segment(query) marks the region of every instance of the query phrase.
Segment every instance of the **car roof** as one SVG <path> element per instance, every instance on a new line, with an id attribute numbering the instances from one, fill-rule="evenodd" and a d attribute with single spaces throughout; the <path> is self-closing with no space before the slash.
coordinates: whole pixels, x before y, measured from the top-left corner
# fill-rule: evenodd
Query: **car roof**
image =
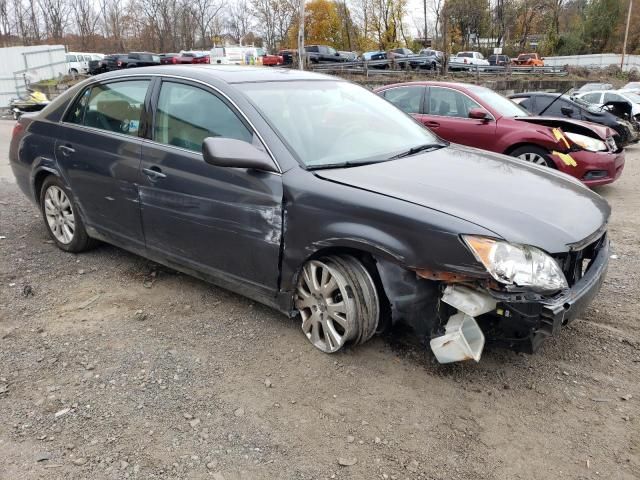
<path id="1" fill-rule="evenodd" d="M 433 81 L 415 81 L 413 82 L 406 82 L 387 85 L 379 89 L 381 89 L 392 86 L 395 87 L 403 85 L 415 85 L 434 86 L 454 88 L 454 89 L 468 91 L 469 87 L 476 87 L 476 85 L 467 83 L 457 82 Z"/>
<path id="2" fill-rule="evenodd" d="M 265 67 L 237 66 L 228 65 L 178 65 L 141 67 L 126 71 L 118 70 L 99 75 L 101 80 L 120 78 L 133 75 L 147 74 L 179 76 L 204 81 L 215 79 L 228 83 L 267 82 L 305 80 L 324 80 L 345 81 L 335 77 L 317 73 L 292 69 L 276 69 Z"/>

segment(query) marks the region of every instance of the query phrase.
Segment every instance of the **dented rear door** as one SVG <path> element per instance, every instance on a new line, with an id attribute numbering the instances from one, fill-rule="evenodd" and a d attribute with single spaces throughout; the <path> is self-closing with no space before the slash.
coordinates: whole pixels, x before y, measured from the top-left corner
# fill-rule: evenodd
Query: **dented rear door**
<path id="1" fill-rule="evenodd" d="M 157 96 L 152 139 L 143 144 L 139 187 L 143 226 L 147 248 L 154 258 L 160 255 L 170 263 L 178 263 L 224 280 L 246 283 L 266 291 L 275 291 L 277 287 L 279 254 L 282 229 L 282 175 L 240 168 L 226 168 L 206 164 L 201 153 L 201 141 L 208 136 L 221 136 L 256 143 L 250 129 L 228 103 L 214 92 L 188 82 L 163 81 Z"/>

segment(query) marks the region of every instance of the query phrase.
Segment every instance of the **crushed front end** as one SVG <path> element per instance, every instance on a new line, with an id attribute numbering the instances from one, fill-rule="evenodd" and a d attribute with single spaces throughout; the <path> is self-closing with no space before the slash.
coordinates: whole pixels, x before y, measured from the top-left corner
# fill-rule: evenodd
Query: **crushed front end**
<path id="1" fill-rule="evenodd" d="M 479 361 L 485 343 L 527 353 L 535 353 L 547 337 L 557 335 L 561 328 L 571 322 L 583 312 L 599 291 L 606 276 L 609 258 L 609 240 L 606 233 L 599 233 L 597 237 L 578 246 L 574 246 L 566 253 L 548 256 L 561 271 L 566 282 L 565 287 L 552 292 L 542 292 L 513 285 L 508 288 L 493 279 L 473 279 L 461 274 L 443 273 L 416 270 L 419 288 L 412 290 L 404 288 L 403 295 L 391 295 L 392 308 L 403 304 L 397 299 L 419 299 L 420 309 L 409 311 L 396 308 L 392 313 L 401 314 L 429 344 L 439 362 L 444 363 L 473 359 Z M 436 315 L 425 314 L 425 307 L 435 309 Z M 395 277 L 396 285 L 401 277 Z M 381 276 L 385 281 L 386 272 Z"/>

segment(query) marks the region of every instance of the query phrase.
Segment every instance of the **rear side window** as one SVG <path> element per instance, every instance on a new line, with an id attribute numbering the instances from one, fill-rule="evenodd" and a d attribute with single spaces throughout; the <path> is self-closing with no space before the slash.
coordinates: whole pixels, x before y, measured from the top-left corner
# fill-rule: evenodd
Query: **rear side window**
<path id="1" fill-rule="evenodd" d="M 421 113 L 421 108 L 423 96 L 425 89 L 423 86 L 408 86 L 406 87 L 401 87 L 389 89 L 384 92 L 384 97 L 389 101 L 402 110 L 407 113 L 412 113 L 417 114 Z"/>
<path id="2" fill-rule="evenodd" d="M 189 85 L 172 82 L 163 82 L 159 96 L 154 128 L 154 140 L 160 143 L 176 146 L 201 153 L 203 140 L 208 137 L 220 137 L 240 140 L 252 143 L 253 135 L 250 131 L 225 102 L 211 92 Z"/>
<path id="3" fill-rule="evenodd" d="M 76 62 L 76 56 L 74 55 L 67 55 L 66 57 L 66 61 L 69 62 Z"/>
<path id="4" fill-rule="evenodd" d="M 142 109 L 149 84 L 149 80 L 133 80 L 97 85 L 84 91 L 68 114 L 66 120 L 68 122 L 122 134 L 137 136 L 139 129 Z"/>
<path id="5" fill-rule="evenodd" d="M 613 93 L 607 92 L 604 94 L 604 98 L 603 103 L 606 103 L 612 101 L 624 101 L 624 97 L 623 99 L 620 95 Z"/>

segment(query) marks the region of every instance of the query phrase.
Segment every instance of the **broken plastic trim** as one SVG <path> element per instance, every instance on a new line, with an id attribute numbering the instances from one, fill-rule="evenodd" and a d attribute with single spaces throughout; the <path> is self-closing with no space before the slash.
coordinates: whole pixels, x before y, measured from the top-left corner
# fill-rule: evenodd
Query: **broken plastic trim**
<path id="1" fill-rule="evenodd" d="M 445 289 L 441 299 L 445 303 L 457 309 L 458 313 L 451 316 L 445 326 L 445 333 L 431 339 L 430 346 L 439 363 L 449 363 L 473 359 L 477 362 L 479 361 L 484 347 L 485 339 L 482 331 L 474 318 L 496 309 L 497 301 L 486 292 L 461 285 L 448 285 Z"/>

